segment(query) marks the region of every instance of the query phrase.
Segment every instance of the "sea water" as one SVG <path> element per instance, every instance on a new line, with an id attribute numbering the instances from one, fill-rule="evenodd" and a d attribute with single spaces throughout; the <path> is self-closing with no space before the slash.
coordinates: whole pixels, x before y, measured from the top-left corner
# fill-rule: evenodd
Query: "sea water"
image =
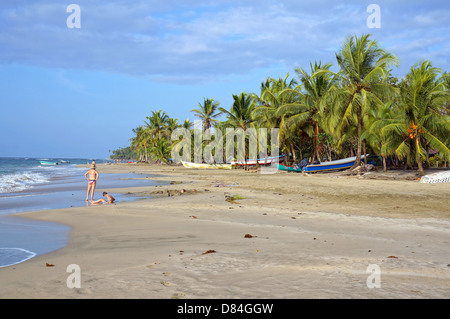
<path id="1" fill-rule="evenodd" d="M 83 174 L 89 169 L 78 166 L 82 164 L 90 164 L 93 159 L 63 159 L 41 158 L 10 158 L 0 157 L 0 267 L 10 266 L 48 252 L 64 247 L 68 238 L 70 227 L 61 224 L 37 221 L 10 216 L 15 213 L 62 208 L 79 207 L 89 205 L 86 199 L 87 182 Z M 100 169 L 97 189 L 120 187 L 151 186 L 156 184 L 151 177 L 135 174 L 103 174 Z M 137 199 L 131 196 L 120 194 L 112 194 L 118 203 Z M 58 163 L 58 165 L 42 165 L 40 161 L 45 161 Z M 97 191 L 94 198 L 99 200 L 103 196 Z M 107 161 L 97 160 L 96 163 L 103 163 Z"/>
<path id="2" fill-rule="evenodd" d="M 47 253 L 64 247 L 67 243 L 70 227 L 65 225 L 49 222 L 38 221 L 12 216 L 2 215 L 0 218 L 0 267 L 5 267 L 14 265 L 25 261 L 35 256 Z"/>

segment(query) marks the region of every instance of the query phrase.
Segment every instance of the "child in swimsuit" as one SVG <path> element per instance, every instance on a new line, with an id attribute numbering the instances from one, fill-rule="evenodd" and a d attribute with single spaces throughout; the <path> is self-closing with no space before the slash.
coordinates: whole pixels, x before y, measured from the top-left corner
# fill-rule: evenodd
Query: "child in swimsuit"
<path id="1" fill-rule="evenodd" d="M 93 199 L 94 193 L 96 185 L 96 182 L 99 176 L 98 172 L 96 170 L 96 165 L 94 164 L 92 164 L 89 171 L 86 172 L 84 176 L 88 181 L 88 186 L 86 198 L 86 201 L 88 201 L 89 195 L 91 192 L 91 202 Z M 89 174 L 89 178 L 88 176 Z"/>
<path id="2" fill-rule="evenodd" d="M 103 199 L 103 198 L 96 201 L 91 201 L 91 204 L 95 205 L 103 203 L 106 203 L 110 204 L 114 203 L 115 199 L 114 197 L 110 195 L 106 192 L 103 192 L 103 196 L 107 198 L 107 200 Z"/>

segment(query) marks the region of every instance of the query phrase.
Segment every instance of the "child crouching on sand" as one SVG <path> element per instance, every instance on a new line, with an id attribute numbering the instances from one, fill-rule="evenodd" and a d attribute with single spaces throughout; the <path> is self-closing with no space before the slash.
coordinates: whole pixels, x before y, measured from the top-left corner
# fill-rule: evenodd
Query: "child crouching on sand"
<path id="1" fill-rule="evenodd" d="M 98 204 L 107 202 L 109 204 L 113 203 L 115 200 L 115 198 L 107 193 L 108 192 L 103 192 L 103 196 L 107 198 L 107 200 L 103 199 L 103 198 L 96 201 L 91 201 L 91 204 Z"/>

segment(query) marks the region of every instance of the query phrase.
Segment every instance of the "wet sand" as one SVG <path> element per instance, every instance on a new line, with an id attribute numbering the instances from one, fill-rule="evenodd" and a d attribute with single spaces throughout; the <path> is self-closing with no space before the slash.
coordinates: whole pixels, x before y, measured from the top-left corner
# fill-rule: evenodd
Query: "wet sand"
<path id="1" fill-rule="evenodd" d="M 23 217 L 62 223 L 72 227 L 68 245 L 61 249 L 0 270 L 0 298 L 6 298 L 229 298 L 450 298 L 450 268 L 449 249 L 450 237 L 449 184 L 421 184 L 414 180 L 414 173 L 392 172 L 388 174 L 376 173 L 364 176 L 343 176 L 339 173 L 306 175 L 282 172 L 265 175 L 255 171 L 233 170 L 192 170 L 177 166 L 139 165 L 99 165 L 99 171 L 106 173 L 144 173 L 160 175 L 154 179 L 172 183 L 162 186 L 103 189 L 98 185 L 98 192 L 133 194 L 140 197 L 154 196 L 150 199 L 106 205 L 52 210 L 17 214 Z M 81 288 L 68 288 L 66 281 L 70 274 L 66 267 L 72 264 L 80 266 Z M 377 265 L 380 270 L 380 288 L 368 288 L 369 265 Z"/>

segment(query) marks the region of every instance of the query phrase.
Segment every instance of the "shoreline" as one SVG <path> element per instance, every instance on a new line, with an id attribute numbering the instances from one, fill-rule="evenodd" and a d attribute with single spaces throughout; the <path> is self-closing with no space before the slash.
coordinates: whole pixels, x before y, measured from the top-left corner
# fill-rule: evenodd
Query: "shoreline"
<path id="1" fill-rule="evenodd" d="M 1 298 L 221 298 L 448 298 L 450 282 L 448 251 L 450 216 L 445 204 L 450 194 L 447 184 L 422 184 L 412 180 L 384 180 L 326 174 L 304 176 L 293 173 L 262 175 L 254 171 L 234 170 L 191 170 L 178 166 L 127 164 L 98 165 L 104 173 L 142 173 L 159 175 L 154 179 L 165 181 L 170 185 L 103 189 L 99 186 L 96 192 L 121 193 L 154 198 L 115 204 L 14 214 L 20 217 L 61 223 L 72 227 L 67 246 L 56 251 L 32 258 L 23 263 L 0 269 Z M 369 289 L 366 284 L 368 264 L 378 264 L 381 269 L 381 289 Z M 75 263 L 81 268 L 81 288 L 67 288 L 66 280 L 69 275 L 65 267 Z"/>

